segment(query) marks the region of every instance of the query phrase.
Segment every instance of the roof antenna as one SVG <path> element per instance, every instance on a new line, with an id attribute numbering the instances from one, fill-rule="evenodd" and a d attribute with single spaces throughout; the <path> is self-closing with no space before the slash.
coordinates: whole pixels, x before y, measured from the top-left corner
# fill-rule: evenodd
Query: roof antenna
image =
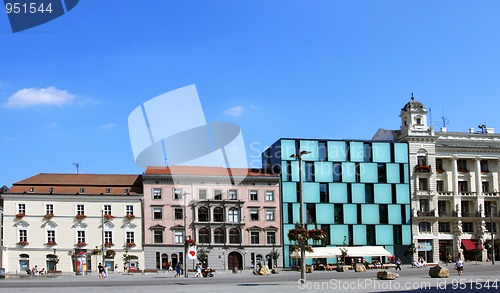
<path id="1" fill-rule="evenodd" d="M 442 119 L 443 126 L 441 127 L 447 127 L 445 126 L 449 124 L 449 120 L 443 116 L 441 117 Z"/>
<path id="2" fill-rule="evenodd" d="M 76 174 L 79 174 L 79 169 L 80 163 L 73 163 L 73 164 L 76 168 Z"/>
<path id="3" fill-rule="evenodd" d="M 411 96 L 411 100 L 413 101 L 414 100 L 414 96 L 412 91 Z"/>

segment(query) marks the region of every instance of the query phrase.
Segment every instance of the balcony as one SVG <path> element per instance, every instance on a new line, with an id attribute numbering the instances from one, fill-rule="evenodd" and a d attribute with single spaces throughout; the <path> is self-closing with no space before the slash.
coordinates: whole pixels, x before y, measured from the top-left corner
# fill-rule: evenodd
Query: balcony
<path id="1" fill-rule="evenodd" d="M 438 192 L 438 196 L 447 197 L 453 197 L 454 194 L 453 191 L 438 191 L 437 194 Z"/>
<path id="2" fill-rule="evenodd" d="M 487 218 L 491 218 L 491 212 L 488 210 L 485 211 L 485 216 L 483 217 Z M 494 218 L 499 217 L 500 217 L 500 212 L 493 212 L 493 216 Z"/>
<path id="3" fill-rule="evenodd" d="M 459 196 L 466 197 L 474 197 L 476 196 L 476 192 L 466 191 L 460 191 L 459 194 Z"/>
<path id="4" fill-rule="evenodd" d="M 435 209 L 428 211 L 418 211 L 417 209 L 417 216 L 420 217 L 434 217 L 436 216 L 435 211 Z"/>
<path id="5" fill-rule="evenodd" d="M 473 211 L 471 212 L 463 212 L 461 213 L 461 217 L 481 217 L 481 213 L 478 211 Z"/>
<path id="6" fill-rule="evenodd" d="M 499 192 L 483 192 L 483 195 L 489 197 L 499 197 L 500 192 L 499 194 Z"/>
<path id="7" fill-rule="evenodd" d="M 415 171 L 413 172 L 422 173 L 431 173 L 431 166 L 429 165 L 416 165 L 415 167 Z"/>
<path id="8" fill-rule="evenodd" d="M 457 212 L 453 211 L 438 211 L 438 216 L 441 217 L 457 217 Z"/>

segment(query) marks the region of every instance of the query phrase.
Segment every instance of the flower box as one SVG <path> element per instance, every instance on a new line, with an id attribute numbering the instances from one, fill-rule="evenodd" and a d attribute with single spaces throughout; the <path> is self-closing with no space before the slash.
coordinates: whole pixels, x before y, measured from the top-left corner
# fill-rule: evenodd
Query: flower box
<path id="1" fill-rule="evenodd" d="M 482 173 L 488 173 L 490 171 L 488 170 L 481 170 Z"/>
<path id="2" fill-rule="evenodd" d="M 81 220 L 86 218 L 87 216 L 83 214 L 79 214 L 75 216 L 77 220 L 78 219 Z"/>
<path id="3" fill-rule="evenodd" d="M 115 245 L 111 242 L 105 242 L 104 245 L 106 247 L 110 247 Z"/>
<path id="4" fill-rule="evenodd" d="M 290 229 L 287 235 L 290 241 L 297 241 L 305 239 L 308 239 L 309 237 L 307 229 L 299 227 L 295 227 L 297 228 Z"/>
<path id="5" fill-rule="evenodd" d="M 125 246 L 130 247 L 134 247 L 137 245 L 133 242 L 129 242 L 125 244 L 127 245 Z"/>
<path id="6" fill-rule="evenodd" d="M 325 239 L 327 235 L 325 234 L 327 233 L 320 229 L 312 229 L 308 231 L 309 237 L 310 238 L 317 241 L 317 240 L 321 240 Z"/>
<path id="7" fill-rule="evenodd" d="M 104 217 L 105 219 L 109 220 L 115 218 L 113 215 L 109 214 L 105 214 Z"/>
<path id="8" fill-rule="evenodd" d="M 21 241 L 17 243 L 18 245 L 25 246 L 29 245 L 29 242 L 27 241 Z"/>
<path id="9" fill-rule="evenodd" d="M 430 172 L 431 170 L 431 166 L 427 165 L 418 165 L 417 168 L 418 171 L 421 172 Z"/>
<path id="10" fill-rule="evenodd" d="M 48 213 L 44 215 L 44 219 L 50 220 L 48 219 L 50 219 L 55 216 L 53 215 L 55 214 L 50 213 Z"/>
<path id="11" fill-rule="evenodd" d="M 101 254 L 101 250 L 99 249 L 93 249 L 92 252 L 93 255 L 100 255 Z"/>
<path id="12" fill-rule="evenodd" d="M 194 239 L 189 239 L 185 240 L 185 246 L 189 247 L 194 246 L 196 246 L 196 243 Z"/>
<path id="13" fill-rule="evenodd" d="M 437 169 L 436 172 L 439 173 L 443 173 L 446 171 L 442 169 Z"/>
<path id="14" fill-rule="evenodd" d="M 131 214 L 127 214 L 125 217 L 128 219 L 134 219 L 135 217 L 135 215 Z"/>
<path id="15" fill-rule="evenodd" d="M 464 173 L 468 173 L 469 171 L 469 170 L 464 168 L 460 168 L 459 167 L 458 172 Z"/>
<path id="16" fill-rule="evenodd" d="M 25 215 L 25 213 L 19 213 L 14 216 L 17 218 L 23 218 Z"/>
<path id="17" fill-rule="evenodd" d="M 81 247 L 88 245 L 85 243 L 87 242 L 78 242 L 76 245 L 76 246 Z"/>
<path id="18" fill-rule="evenodd" d="M 53 246 L 58 244 L 54 241 L 48 241 L 47 244 L 49 246 Z"/>

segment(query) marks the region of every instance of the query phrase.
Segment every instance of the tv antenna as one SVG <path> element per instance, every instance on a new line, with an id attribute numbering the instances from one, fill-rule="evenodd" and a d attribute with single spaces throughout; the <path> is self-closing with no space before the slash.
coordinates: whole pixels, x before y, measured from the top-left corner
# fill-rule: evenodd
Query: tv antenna
<path id="1" fill-rule="evenodd" d="M 444 117 L 443 115 L 441 118 L 442 119 L 442 123 L 443 123 L 442 127 L 446 127 L 449 123 L 449 119 Z"/>
<path id="2" fill-rule="evenodd" d="M 79 171 L 80 163 L 73 163 L 73 164 L 76 168 L 76 174 L 79 174 Z"/>

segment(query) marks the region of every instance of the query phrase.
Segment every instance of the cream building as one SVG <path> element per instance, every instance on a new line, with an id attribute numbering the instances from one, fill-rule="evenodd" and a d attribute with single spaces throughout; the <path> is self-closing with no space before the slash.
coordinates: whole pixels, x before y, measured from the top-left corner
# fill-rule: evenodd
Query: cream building
<path id="1" fill-rule="evenodd" d="M 96 270 L 96 263 L 104 261 L 113 270 L 116 263 L 120 271 L 124 269 L 123 255 L 128 254 L 126 265 L 133 269 L 143 269 L 144 259 L 142 245 L 142 179 L 140 175 L 74 174 L 46 174 L 42 173 L 16 183 L 2 196 L 4 201 L 3 234 L 3 247 L 2 263 L 7 273 L 18 273 L 25 274 L 26 269 L 36 267 L 49 271 L 74 272 L 78 274 Z M 56 265 L 55 259 L 59 259 Z"/>
<path id="2" fill-rule="evenodd" d="M 374 136 L 374 140 L 404 141 L 409 143 L 409 152 L 411 171 L 412 236 L 415 249 L 414 259 L 420 258 L 433 263 L 460 258 L 467 260 L 485 261 L 491 258 L 491 229 L 495 235 L 497 225 L 500 220 L 498 212 L 500 183 L 500 135 L 494 133 L 494 129 L 480 124 L 478 132 L 471 127 L 468 132 L 449 132 L 444 126 L 437 132 L 429 123 L 429 113 L 423 104 L 415 100 L 413 97 L 402 109 L 400 114 L 401 122 L 401 130 L 388 130 L 380 129 Z M 495 250 L 498 261 L 498 242 Z"/>

